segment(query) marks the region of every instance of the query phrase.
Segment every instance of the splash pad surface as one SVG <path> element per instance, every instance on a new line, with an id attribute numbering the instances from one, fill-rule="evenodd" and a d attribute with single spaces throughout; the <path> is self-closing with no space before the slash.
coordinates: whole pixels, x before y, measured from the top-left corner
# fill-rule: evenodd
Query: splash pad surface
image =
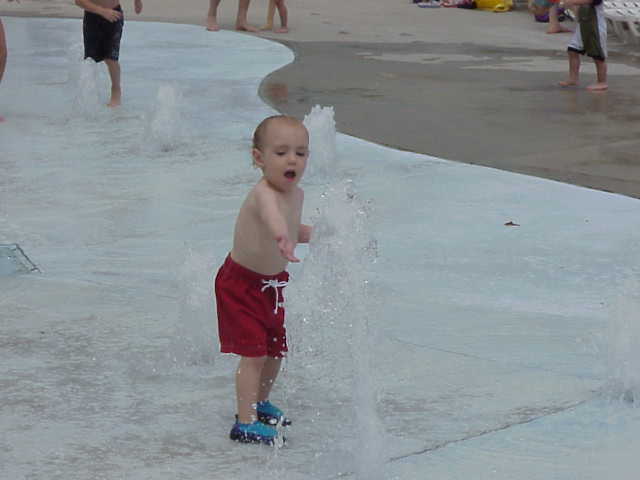
<path id="1" fill-rule="evenodd" d="M 0 128 L 0 164 L 4 172 L 0 194 L 0 244 L 19 242 L 41 266 L 44 274 L 0 277 L 2 327 L 0 422 L 0 463 L 7 478 L 117 479 L 270 478 L 305 479 L 355 477 L 359 439 L 352 418 L 352 367 L 362 356 L 348 341 L 352 326 L 349 316 L 304 330 L 305 313 L 326 307 L 322 296 L 304 307 L 294 300 L 310 284 L 327 285 L 305 265 L 292 267 L 289 325 L 302 346 L 315 346 L 314 354 L 294 350 L 274 397 L 295 421 L 287 448 L 279 451 L 231 444 L 226 438 L 234 411 L 232 375 L 236 359 L 218 354 L 211 290 L 212 275 L 227 253 L 238 204 L 258 176 L 251 167 L 248 149 L 254 125 L 272 112 L 255 94 L 263 76 L 292 60 L 292 54 L 280 45 L 232 32 L 208 33 L 197 27 L 128 22 L 122 49 L 126 106 L 114 112 L 105 109 L 107 85 L 103 68 L 80 63 L 80 21 L 5 18 L 12 60 L 0 90 L 2 113 L 10 120 Z M 384 148 L 338 134 L 333 195 L 340 199 L 342 182 L 350 178 L 367 213 L 367 235 L 375 239 L 376 260 L 363 270 L 371 289 L 361 299 L 374 305 L 368 323 L 372 351 L 370 371 L 382 431 L 383 477 L 390 479 L 570 479 L 633 478 L 640 435 L 640 410 L 617 398 L 639 387 L 615 366 L 639 359 L 637 350 L 620 348 L 609 330 L 612 318 L 635 308 L 617 308 L 635 302 L 640 204 L 634 199 Z M 327 186 L 312 175 L 307 177 L 305 219 L 312 222 L 323 207 Z M 331 277 L 331 288 L 353 294 L 353 286 Z M 634 322 L 618 322 L 629 334 L 633 339 Z M 316 376 L 307 380 L 301 367 L 315 368 Z M 315 345 L 302 337 L 318 330 Z"/>

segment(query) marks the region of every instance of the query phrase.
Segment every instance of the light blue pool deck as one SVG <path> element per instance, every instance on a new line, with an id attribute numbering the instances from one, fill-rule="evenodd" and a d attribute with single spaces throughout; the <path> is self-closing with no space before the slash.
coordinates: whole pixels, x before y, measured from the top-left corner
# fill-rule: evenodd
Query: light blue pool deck
<path id="1" fill-rule="evenodd" d="M 233 357 L 219 355 L 211 279 L 229 250 L 235 214 L 246 192 L 258 178 L 249 156 L 250 137 L 259 120 L 274 112 L 256 96 L 262 77 L 293 60 L 293 54 L 280 44 L 228 31 L 213 34 L 194 26 L 128 22 L 121 51 L 125 104 L 114 112 L 104 108 L 108 84 L 103 67 L 81 62 L 81 24 L 79 20 L 4 18 L 11 58 L 0 91 L 0 110 L 9 120 L 0 126 L 0 244 L 19 243 L 42 273 L 0 276 L 0 473 L 1 479 L 156 479 L 317 479 L 356 478 L 366 449 L 375 444 L 379 479 L 569 480 L 636 479 L 640 436 L 640 300 L 638 286 L 640 202 L 636 199 L 386 148 L 338 133 L 336 186 L 349 179 L 367 213 L 364 233 L 335 232 L 298 251 L 309 258 L 321 258 L 320 244 L 341 250 L 341 242 L 370 236 L 378 258 L 363 268 L 371 290 L 356 309 L 368 312 L 367 350 L 355 341 L 350 311 L 331 317 L 327 305 L 356 291 L 346 277 L 321 279 L 323 261 L 313 268 L 294 264 L 288 294 L 292 352 L 272 399 L 295 421 L 283 450 L 232 444 L 227 438 L 234 412 Z M 355 364 L 369 368 L 365 375 L 380 421 L 378 438 L 358 436 L 364 422 L 353 410 Z M 322 210 L 327 186 L 310 174 L 305 180 L 305 222 L 313 222 Z M 305 305 L 295 298 L 314 284 L 322 297 Z M 325 272 L 331 272 L 332 255 L 327 255 Z"/>

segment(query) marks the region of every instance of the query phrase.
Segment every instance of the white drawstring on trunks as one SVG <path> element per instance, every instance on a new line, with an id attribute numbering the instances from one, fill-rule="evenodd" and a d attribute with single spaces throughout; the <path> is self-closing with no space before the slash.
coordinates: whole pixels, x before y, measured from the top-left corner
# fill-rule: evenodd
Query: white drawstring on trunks
<path id="1" fill-rule="evenodd" d="M 263 279 L 262 282 L 264 285 L 261 290 L 263 292 L 268 288 L 274 288 L 276 293 L 275 300 L 275 305 L 274 314 L 277 314 L 279 305 L 279 294 L 278 287 L 284 287 L 288 285 L 288 281 L 283 281 L 279 282 L 279 281 L 274 279 L 266 280 Z"/>

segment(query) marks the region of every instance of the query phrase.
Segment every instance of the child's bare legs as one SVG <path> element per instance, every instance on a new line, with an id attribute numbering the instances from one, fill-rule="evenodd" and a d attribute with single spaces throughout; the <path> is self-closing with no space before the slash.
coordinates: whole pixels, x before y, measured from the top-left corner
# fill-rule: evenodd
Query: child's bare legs
<path id="1" fill-rule="evenodd" d="M 259 402 L 268 400 L 272 387 L 279 373 L 282 360 L 281 358 L 267 357 L 267 358 L 262 371 L 260 387 L 258 398 Z"/>
<path id="2" fill-rule="evenodd" d="M 281 24 L 280 28 L 274 30 L 275 33 L 288 33 L 288 12 L 287 8 L 285 4 L 285 0 L 275 0 L 276 7 L 277 7 L 280 19 Z"/>
<path id="3" fill-rule="evenodd" d="M 221 30 L 217 22 L 217 10 L 221 0 L 210 0 L 209 2 L 210 4 L 207 19 L 207 30 L 212 31 L 216 31 Z"/>
<path id="4" fill-rule="evenodd" d="M 549 25 L 547 31 L 548 34 L 552 34 L 561 33 L 571 32 L 571 30 L 561 25 L 559 21 L 559 17 L 558 12 L 559 8 L 557 4 L 553 4 L 549 9 Z"/>
<path id="5" fill-rule="evenodd" d="M 119 62 L 111 59 L 105 59 L 105 63 L 106 63 L 111 80 L 111 98 L 107 106 L 111 107 L 115 107 L 121 105 L 121 86 L 120 82 L 121 72 Z"/>
<path id="6" fill-rule="evenodd" d="M 597 79 L 597 83 L 587 86 L 587 90 L 594 91 L 602 91 L 608 89 L 607 78 L 607 65 L 605 60 L 593 59 L 596 67 Z"/>
<path id="7" fill-rule="evenodd" d="M 6 65 L 7 57 L 8 54 L 7 49 L 6 41 L 3 24 L 0 18 L 0 83 L 3 77 Z"/>
<path id="8" fill-rule="evenodd" d="M 240 360 L 236 374 L 236 388 L 238 421 L 241 423 L 250 424 L 257 420 L 256 405 L 258 401 L 262 371 L 266 361 L 266 357 L 246 357 L 242 356 Z"/>
<path id="9" fill-rule="evenodd" d="M 238 418 L 239 422 L 247 424 L 252 423 L 257 420 L 256 404 L 260 401 L 267 400 L 280 368 L 281 362 L 281 358 L 265 357 L 241 357 L 236 374 L 236 387 Z"/>
<path id="10" fill-rule="evenodd" d="M 565 81 L 559 82 L 559 85 L 564 87 L 569 86 L 574 86 L 578 84 L 579 73 L 580 65 L 580 54 L 574 51 L 570 50 L 568 51 L 569 65 L 569 78 Z"/>
<path id="11" fill-rule="evenodd" d="M 266 21 L 265 25 L 260 29 L 262 30 L 272 30 L 273 28 L 273 22 L 275 14 L 276 6 L 275 0 L 269 0 L 269 3 L 267 13 Z"/>
<path id="12" fill-rule="evenodd" d="M 247 17 L 250 0 L 239 0 L 236 24 L 236 30 L 252 32 L 257 32 L 258 29 L 248 24 Z M 221 0 L 210 0 L 210 4 L 207 19 L 207 30 L 214 31 L 221 30 L 217 22 L 217 10 Z"/>
<path id="13" fill-rule="evenodd" d="M 238 11 L 236 23 L 236 30 L 243 31 L 253 32 L 257 32 L 259 30 L 257 28 L 250 25 L 248 23 L 247 17 L 250 0 L 239 0 L 238 5 Z"/>
<path id="14" fill-rule="evenodd" d="M 6 42 L 3 25 L 0 18 L 0 82 L 1 82 L 4 74 L 7 58 L 7 49 Z M 3 122 L 5 119 L 0 114 L 0 122 Z"/>

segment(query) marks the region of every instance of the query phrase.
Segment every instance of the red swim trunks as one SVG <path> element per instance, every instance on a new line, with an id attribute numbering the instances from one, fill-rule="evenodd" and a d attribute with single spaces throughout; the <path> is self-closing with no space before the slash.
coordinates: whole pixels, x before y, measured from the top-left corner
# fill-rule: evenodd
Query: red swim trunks
<path id="1" fill-rule="evenodd" d="M 285 271 L 275 275 L 263 275 L 248 269 L 232 260 L 229 254 L 217 273 L 215 281 L 215 290 L 217 309 L 219 337 L 222 352 L 236 354 L 248 357 L 258 357 L 267 356 L 279 358 L 287 352 L 286 333 L 284 325 L 285 312 L 283 307 L 284 299 L 283 291 L 289 279 L 289 274 Z"/>

